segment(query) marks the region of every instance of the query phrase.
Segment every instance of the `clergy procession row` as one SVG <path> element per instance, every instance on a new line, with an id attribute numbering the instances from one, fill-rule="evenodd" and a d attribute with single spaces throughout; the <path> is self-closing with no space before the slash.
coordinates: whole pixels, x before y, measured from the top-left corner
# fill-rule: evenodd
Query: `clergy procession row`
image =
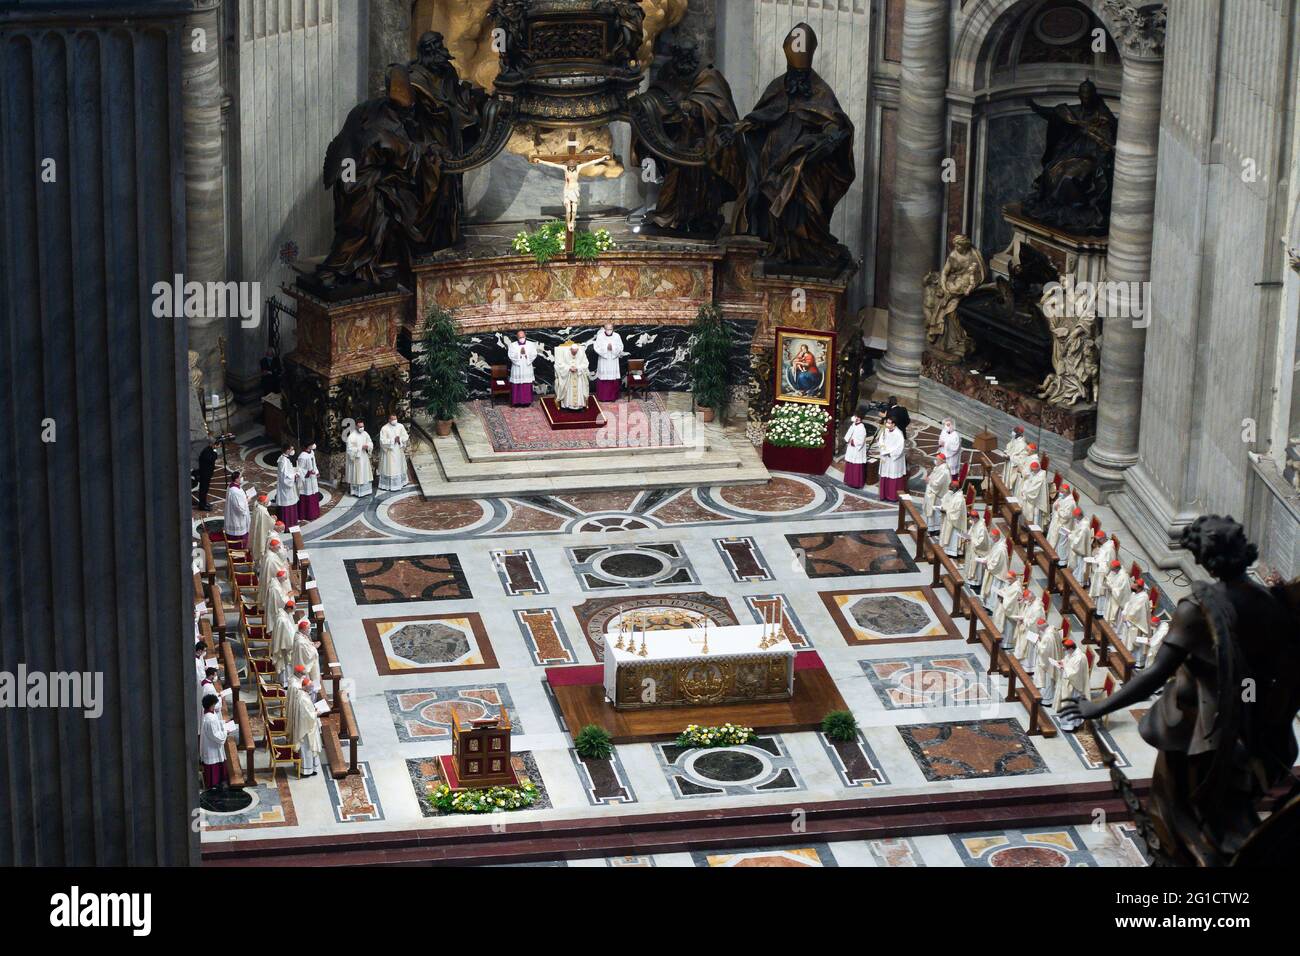
<path id="1" fill-rule="evenodd" d="M 596 379 L 596 399 L 603 402 L 615 402 L 620 396 L 621 369 L 620 361 L 626 354 L 621 337 L 610 323 L 606 323 L 587 346 L 570 340 L 555 348 L 553 356 L 555 374 L 554 393 L 559 408 L 579 412 L 589 407 L 590 381 Z M 535 380 L 534 364 L 539 354 L 539 343 L 529 340 L 524 330 L 519 330 L 507 349 L 510 366 L 509 380 L 512 406 L 525 407 L 532 405 Z M 587 352 L 589 346 L 597 357 L 597 366 L 593 377 Z"/>
<path id="2" fill-rule="evenodd" d="M 1016 556 L 1013 541 L 993 522 L 987 506 L 982 514 L 974 509 L 975 487 L 965 483 L 965 466 L 958 466 L 961 440 L 942 436 L 933 466 L 926 479 L 921 511 L 929 533 L 948 556 L 960 560 L 964 583 L 989 612 L 1002 637 L 1002 648 L 1017 658 L 1039 686 L 1045 706 L 1057 708 L 1072 697 L 1091 698 L 1093 654 L 1070 637 L 1070 620 L 1054 610 L 1050 593 L 1031 581 L 1031 566 L 1012 568 Z M 1109 623 L 1140 669 L 1154 659 L 1168 631 L 1170 621 L 1159 612 L 1159 591 L 1147 587 L 1136 561 L 1126 572 L 1119 558 L 1119 539 L 1102 531 L 1098 517 L 1085 518 L 1078 496 L 1058 474 L 1050 482 L 1046 476 L 1046 461 L 1018 427 L 1005 452 L 1004 481 L 1011 492 L 1008 503 L 1018 504 L 1030 530 L 1039 530 L 1038 521 L 1049 516 L 1046 538 L 1056 553 L 1058 567 L 1067 568 L 1093 600 L 1099 617 Z M 944 436 L 956 436 L 950 420 L 944 422 Z M 1109 674 L 1104 685 L 1108 694 L 1114 688 Z"/>
<path id="3" fill-rule="evenodd" d="M 284 446 L 278 476 L 276 515 L 266 495 L 244 487 L 240 473 L 232 474 L 226 498 L 223 533 L 231 599 L 239 614 L 246 666 L 255 678 L 273 768 L 281 762 L 296 763 L 303 778 L 318 774 L 322 747 L 320 715 L 330 710 L 322 695 L 319 636 L 314 635 L 305 595 L 307 580 L 301 588 L 295 585 L 290 537 L 298 528 L 303 500 L 319 506 L 313 444 L 295 459 L 292 446 Z M 229 689 L 218 691 L 216 659 L 208 656 L 212 648 L 200 637 L 199 618 L 210 609 L 202 602 L 195 607 L 195 653 L 196 707 L 199 719 L 199 749 L 205 790 L 227 784 L 226 740 L 238 727 L 225 713 L 234 705 Z M 299 495 L 286 494 L 286 484 Z M 214 600 L 220 600 L 220 591 L 213 589 Z"/>

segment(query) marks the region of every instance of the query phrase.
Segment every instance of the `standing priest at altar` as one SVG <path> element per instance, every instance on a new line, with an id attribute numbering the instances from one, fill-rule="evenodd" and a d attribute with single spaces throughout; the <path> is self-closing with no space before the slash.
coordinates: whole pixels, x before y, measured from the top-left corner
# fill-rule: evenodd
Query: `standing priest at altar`
<path id="1" fill-rule="evenodd" d="M 588 406 L 590 383 L 589 361 L 585 347 L 570 340 L 554 351 L 555 389 L 556 401 L 560 408 L 571 411 L 584 411 Z"/>
<path id="2" fill-rule="evenodd" d="M 527 340 L 526 332 L 521 329 L 517 333 L 517 340 L 509 344 L 507 351 L 510 364 L 511 402 L 512 406 L 528 406 L 532 405 L 534 374 L 533 365 L 538 353 L 537 344 Z"/>
<path id="3" fill-rule="evenodd" d="M 613 324 L 606 322 L 591 343 L 597 359 L 596 394 L 598 401 L 605 402 L 617 401 L 620 393 L 620 359 L 624 354 L 622 337 L 615 332 Z"/>

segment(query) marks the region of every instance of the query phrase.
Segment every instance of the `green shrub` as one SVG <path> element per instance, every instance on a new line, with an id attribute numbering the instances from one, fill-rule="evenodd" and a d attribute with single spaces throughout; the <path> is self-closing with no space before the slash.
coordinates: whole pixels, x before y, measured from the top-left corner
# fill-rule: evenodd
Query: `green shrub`
<path id="1" fill-rule="evenodd" d="M 732 335 L 724 322 L 721 309 L 714 304 L 699 307 L 688 348 L 689 372 L 697 404 L 715 409 L 720 419 L 727 397 L 732 346 Z"/>
<path id="2" fill-rule="evenodd" d="M 612 754 L 613 748 L 610 734 L 598 725 L 590 724 L 583 727 L 575 738 L 574 743 L 576 750 L 581 757 L 588 759 L 608 759 Z"/>
<path id="3" fill-rule="evenodd" d="M 858 726 L 855 716 L 849 711 L 843 710 L 829 712 L 824 718 L 821 727 L 822 733 L 831 740 L 843 742 L 847 742 L 856 739 L 858 732 Z"/>
<path id="4" fill-rule="evenodd" d="M 427 411 L 436 420 L 451 420 L 455 418 L 459 408 L 468 395 L 465 373 L 467 365 L 466 355 L 468 344 L 450 312 L 434 304 L 428 311 L 422 335 L 423 350 L 418 360 L 427 380 Z"/>

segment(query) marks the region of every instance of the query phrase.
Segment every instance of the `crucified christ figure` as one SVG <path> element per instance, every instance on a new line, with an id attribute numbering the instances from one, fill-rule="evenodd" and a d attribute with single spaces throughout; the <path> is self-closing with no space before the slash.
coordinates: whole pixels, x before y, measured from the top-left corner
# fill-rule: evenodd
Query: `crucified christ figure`
<path id="1" fill-rule="evenodd" d="M 609 154 L 577 153 L 577 136 L 571 135 L 568 141 L 568 153 L 563 156 L 531 156 L 530 162 L 563 170 L 565 178 L 563 197 L 568 245 L 572 248 L 572 239 L 575 232 L 580 194 L 579 176 L 582 169 L 602 162 L 610 158 Z"/>

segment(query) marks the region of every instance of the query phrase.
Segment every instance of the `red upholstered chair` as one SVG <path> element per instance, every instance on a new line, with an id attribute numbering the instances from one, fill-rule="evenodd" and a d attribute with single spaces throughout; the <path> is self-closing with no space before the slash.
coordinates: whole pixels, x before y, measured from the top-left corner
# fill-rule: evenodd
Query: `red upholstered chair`
<path id="1" fill-rule="evenodd" d="M 491 365 L 491 379 L 490 400 L 495 403 L 499 398 L 505 398 L 508 402 L 511 391 L 508 366 L 504 365 Z"/>
<path id="2" fill-rule="evenodd" d="M 301 775 L 301 760 L 296 743 L 278 743 L 272 742 L 269 748 L 273 778 L 281 765 L 287 765 L 296 768 Z"/>
<path id="3" fill-rule="evenodd" d="M 629 396 L 634 393 L 645 394 L 648 390 L 649 383 L 645 373 L 645 359 L 628 359 L 628 370 L 625 376 L 624 385 Z"/>

